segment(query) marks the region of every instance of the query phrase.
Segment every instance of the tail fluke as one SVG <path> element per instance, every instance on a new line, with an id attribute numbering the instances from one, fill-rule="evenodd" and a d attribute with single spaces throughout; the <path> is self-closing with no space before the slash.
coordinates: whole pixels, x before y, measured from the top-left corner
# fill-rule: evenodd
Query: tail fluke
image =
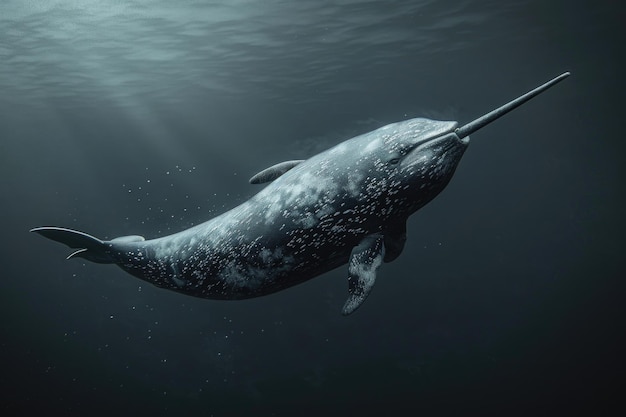
<path id="1" fill-rule="evenodd" d="M 64 244 L 73 249 L 78 249 L 69 255 L 66 259 L 80 257 L 96 263 L 115 263 L 110 251 L 111 247 L 110 243 L 99 239 L 88 234 L 78 231 L 70 229 L 57 227 L 40 227 L 29 230 L 50 239 Z"/>

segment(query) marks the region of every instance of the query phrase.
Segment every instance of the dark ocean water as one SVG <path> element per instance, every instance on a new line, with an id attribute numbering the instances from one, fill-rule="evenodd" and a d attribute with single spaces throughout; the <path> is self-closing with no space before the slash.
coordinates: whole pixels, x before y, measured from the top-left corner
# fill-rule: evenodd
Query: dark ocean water
<path id="1" fill-rule="evenodd" d="M 609 1 L 284 1 L 4 0 L 0 5 L 0 177 L 2 236 L 0 409 L 3 415 L 211 415 L 216 416 L 455 415 L 602 415 L 612 405 L 623 407 L 617 381 L 624 379 L 624 154 L 624 83 L 619 70 L 624 61 L 623 9 Z M 111 266 L 64 260 L 66 248 L 27 232 L 42 224 L 71 227 L 105 238 L 133 234 L 155 237 L 200 223 L 244 201 L 259 189 L 247 183 L 249 176 L 278 161 L 306 158 L 347 138 L 394 121 L 420 116 L 466 122 L 568 69 L 573 75 L 561 84 L 475 135 L 448 189 L 409 220 L 407 245 L 399 260 L 381 267 L 375 288 L 361 309 L 346 318 L 339 313 L 347 294 L 345 267 L 266 298 L 234 302 L 197 299 L 153 287 Z"/>

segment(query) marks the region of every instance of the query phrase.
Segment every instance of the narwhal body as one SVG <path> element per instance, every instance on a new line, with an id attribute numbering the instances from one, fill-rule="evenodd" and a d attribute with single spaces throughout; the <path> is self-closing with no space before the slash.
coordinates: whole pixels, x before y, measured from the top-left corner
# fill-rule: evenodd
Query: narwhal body
<path id="1" fill-rule="evenodd" d="M 566 73 L 459 129 L 455 122 L 417 118 L 391 124 L 341 143 L 306 160 L 288 161 L 272 166 L 250 179 L 252 183 L 271 182 L 267 187 L 240 205 L 204 223 L 172 235 L 150 240 L 137 236 L 129 236 L 103 241 L 82 232 L 56 227 L 40 227 L 32 230 L 77 250 L 67 258 L 80 257 L 99 263 L 115 263 L 131 274 L 160 287 L 199 297 L 215 299 L 242 299 L 265 295 L 290 287 L 348 263 L 349 295 L 343 309 L 343 314 L 349 314 L 362 304 L 373 286 L 378 268 L 383 262 L 390 262 L 400 255 L 405 243 L 407 218 L 438 195 L 449 182 L 469 142 L 468 135 L 552 86 L 570 74 Z"/>

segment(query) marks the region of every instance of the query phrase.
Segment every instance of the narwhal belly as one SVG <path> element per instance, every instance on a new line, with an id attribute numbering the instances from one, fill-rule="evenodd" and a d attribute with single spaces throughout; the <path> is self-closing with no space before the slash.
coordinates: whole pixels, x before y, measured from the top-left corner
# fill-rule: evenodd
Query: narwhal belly
<path id="1" fill-rule="evenodd" d="M 177 234 L 143 242 L 136 247 L 125 251 L 120 256 L 118 265 L 128 272 L 157 286 L 198 297 L 214 299 L 241 299 L 261 296 L 293 286 L 347 263 L 352 249 L 366 230 L 342 232 L 321 221 L 312 227 L 304 228 L 297 222 L 282 220 L 278 222 L 254 222 L 251 217 L 242 216 L 241 212 L 235 211 L 229 216 L 222 216 Z"/>

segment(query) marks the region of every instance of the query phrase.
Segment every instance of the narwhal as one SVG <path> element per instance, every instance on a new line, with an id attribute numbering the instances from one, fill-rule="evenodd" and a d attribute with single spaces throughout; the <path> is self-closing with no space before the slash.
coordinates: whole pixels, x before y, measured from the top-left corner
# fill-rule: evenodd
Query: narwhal
<path id="1" fill-rule="evenodd" d="M 405 244 L 407 218 L 438 195 L 450 181 L 469 142 L 469 135 L 514 109 L 569 76 L 567 72 L 460 128 L 456 122 L 415 118 L 391 124 L 345 141 L 308 159 L 283 162 L 263 170 L 250 179 L 251 183 L 271 183 L 261 191 L 240 205 L 201 224 L 168 236 L 147 240 L 140 236 L 126 236 L 108 240 L 101 240 L 83 232 L 57 227 L 39 227 L 30 230 L 75 249 L 67 258 L 82 258 L 99 263 L 114 263 L 129 273 L 157 286 L 193 296 L 212 299 L 244 299 L 266 295 L 301 283 L 348 263 L 348 297 L 343 307 L 343 314 L 350 314 L 361 305 L 373 287 L 378 269 L 383 262 L 391 262 L 400 255 Z"/>

